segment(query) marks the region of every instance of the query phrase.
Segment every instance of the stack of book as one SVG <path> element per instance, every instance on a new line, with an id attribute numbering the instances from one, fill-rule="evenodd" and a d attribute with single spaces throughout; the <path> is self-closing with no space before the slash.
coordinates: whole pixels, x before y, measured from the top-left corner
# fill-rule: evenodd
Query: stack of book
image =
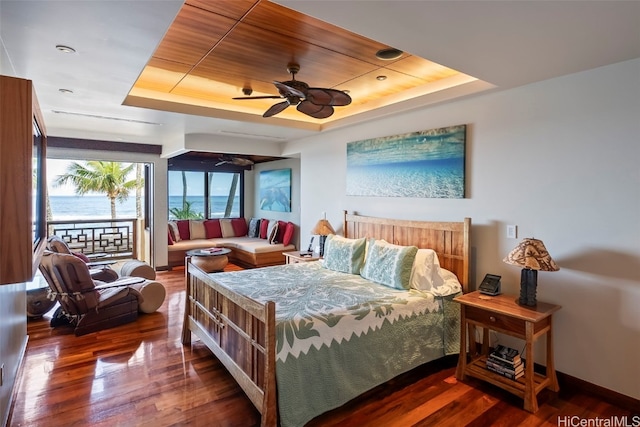
<path id="1" fill-rule="evenodd" d="M 498 345 L 490 354 L 487 359 L 486 365 L 487 369 L 498 374 L 511 379 L 516 380 L 524 375 L 524 365 L 519 353 L 517 350 L 502 345 Z"/>

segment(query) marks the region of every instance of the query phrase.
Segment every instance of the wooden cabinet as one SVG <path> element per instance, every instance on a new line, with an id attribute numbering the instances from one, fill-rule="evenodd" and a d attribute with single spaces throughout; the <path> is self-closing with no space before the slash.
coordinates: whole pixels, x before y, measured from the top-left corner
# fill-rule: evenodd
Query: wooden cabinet
<path id="1" fill-rule="evenodd" d="M 534 307 L 524 307 L 517 304 L 517 297 L 508 295 L 486 296 L 477 291 L 454 298 L 461 306 L 461 332 L 460 355 L 456 375 L 459 380 L 463 380 L 467 375 L 489 382 L 510 392 L 524 399 L 524 409 L 533 413 L 538 411 L 537 394 L 545 388 L 555 391 L 559 390 L 554 364 L 552 326 L 552 314 L 561 308 L 557 305 L 540 302 Z M 526 350 L 523 356 L 526 360 L 525 375 L 516 381 L 492 372 L 485 367 L 489 351 L 489 329 L 522 339 L 526 345 Z M 546 335 L 546 375 L 541 375 L 534 372 L 533 349 L 535 341 L 542 335 Z M 481 353 L 477 354 L 472 350 L 467 356 L 467 334 L 468 332 L 470 350 L 475 348 L 475 331 L 477 326 L 483 328 L 483 341 Z"/>
<path id="2" fill-rule="evenodd" d="M 46 209 L 45 205 L 46 183 L 45 167 L 46 155 L 46 132 L 31 80 L 0 76 L 0 284 L 18 283 L 30 281 L 33 277 L 46 243 Z"/>

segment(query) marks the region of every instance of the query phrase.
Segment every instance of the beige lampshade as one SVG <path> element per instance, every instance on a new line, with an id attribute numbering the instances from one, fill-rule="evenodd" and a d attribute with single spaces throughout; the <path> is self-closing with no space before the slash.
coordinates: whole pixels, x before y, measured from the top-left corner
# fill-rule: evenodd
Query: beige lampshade
<path id="1" fill-rule="evenodd" d="M 311 234 L 315 235 L 326 236 L 330 234 L 335 234 L 335 232 L 328 220 L 324 219 L 320 219 L 317 223 L 313 229 L 312 228 Z"/>
<path id="2" fill-rule="evenodd" d="M 514 265 L 533 270 L 550 271 L 557 271 L 560 269 L 553 259 L 550 256 L 543 242 L 540 240 L 532 238 L 526 238 L 504 258 L 503 261 L 508 264 Z"/>

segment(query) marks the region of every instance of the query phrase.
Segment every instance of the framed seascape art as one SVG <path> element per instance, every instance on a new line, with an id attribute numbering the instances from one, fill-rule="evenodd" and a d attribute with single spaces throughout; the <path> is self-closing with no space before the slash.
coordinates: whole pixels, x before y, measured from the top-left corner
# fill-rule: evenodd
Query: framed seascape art
<path id="1" fill-rule="evenodd" d="M 353 196 L 411 197 L 430 198 L 465 198 L 465 159 L 466 125 L 453 126 L 410 133 L 351 142 L 347 144 L 347 195 Z"/>
<path id="2" fill-rule="evenodd" d="M 260 196 L 260 209 L 270 211 L 291 212 L 291 169 L 281 169 L 275 170 L 261 171 L 259 176 Z"/>

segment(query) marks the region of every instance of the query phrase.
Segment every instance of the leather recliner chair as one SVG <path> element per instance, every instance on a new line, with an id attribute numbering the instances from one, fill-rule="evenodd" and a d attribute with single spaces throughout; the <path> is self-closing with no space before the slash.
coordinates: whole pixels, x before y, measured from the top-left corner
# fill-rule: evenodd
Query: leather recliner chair
<path id="1" fill-rule="evenodd" d="M 40 269 L 51 289 L 51 294 L 60 304 L 61 310 L 75 328 L 75 334 L 78 336 L 134 321 L 138 318 L 138 305 L 144 300 L 142 294 L 133 286 L 133 282 L 145 282 L 143 278 L 126 278 L 109 283 L 94 282 L 90 274 L 86 263 L 73 255 L 56 253 L 45 251 L 40 264 Z"/>
<path id="2" fill-rule="evenodd" d="M 116 261 L 99 261 L 91 262 L 88 257 L 81 253 L 76 253 L 72 252 L 66 241 L 59 236 L 53 235 L 48 240 L 47 249 L 53 252 L 58 253 L 74 255 L 85 262 L 89 268 L 91 276 L 94 280 L 99 280 L 105 282 L 113 282 L 119 278 L 119 274 L 108 266 L 112 265 Z"/>

